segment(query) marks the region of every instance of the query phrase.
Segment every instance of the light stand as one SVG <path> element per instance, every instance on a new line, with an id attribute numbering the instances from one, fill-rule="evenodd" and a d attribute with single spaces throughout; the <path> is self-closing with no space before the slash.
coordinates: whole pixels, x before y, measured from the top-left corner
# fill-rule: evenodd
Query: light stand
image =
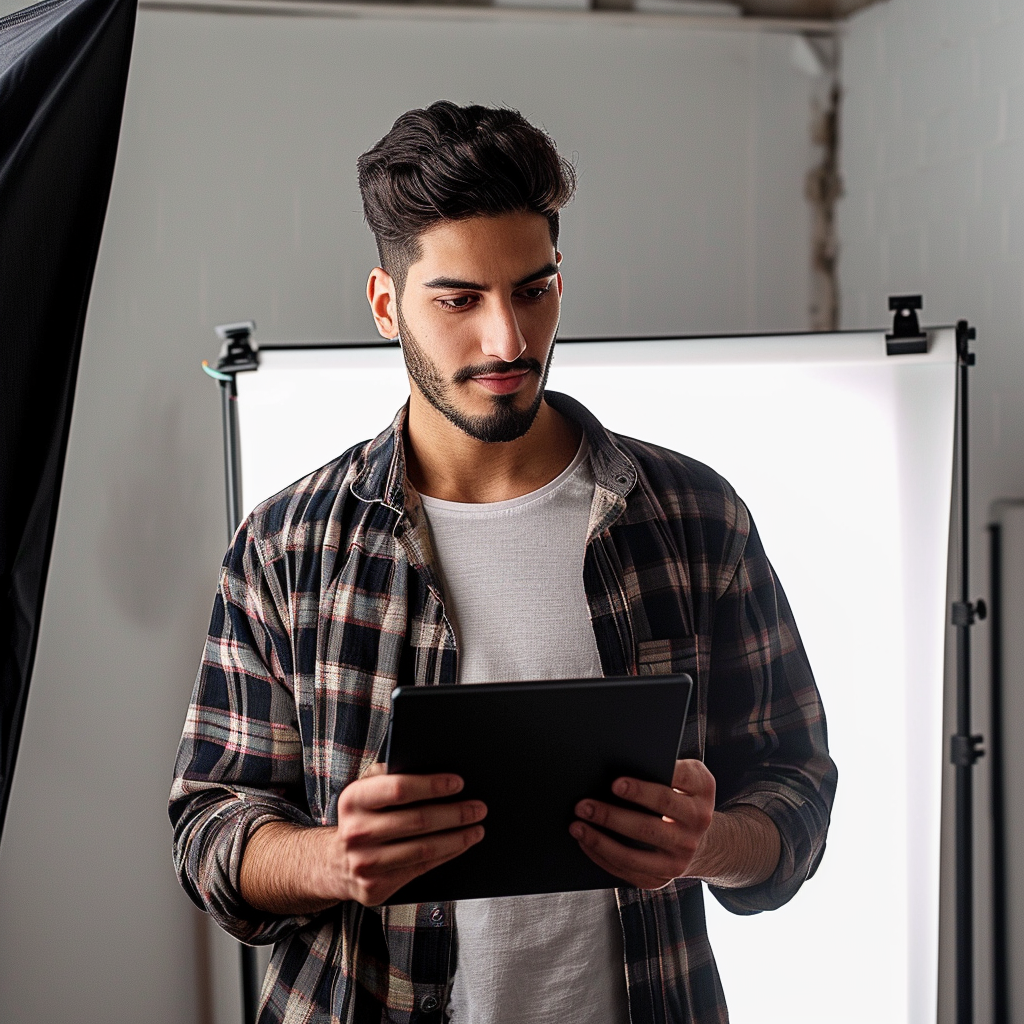
<path id="1" fill-rule="evenodd" d="M 204 371 L 218 381 L 221 389 L 228 543 L 231 542 L 242 517 L 241 472 L 236 377 L 237 373 L 257 369 L 259 365 L 258 350 L 252 339 L 256 323 L 249 321 L 215 327 L 217 335 L 223 342 L 215 371 L 203 362 Z M 255 948 L 242 943 L 240 947 L 243 1012 L 244 1024 L 255 1024 L 261 985 Z"/>

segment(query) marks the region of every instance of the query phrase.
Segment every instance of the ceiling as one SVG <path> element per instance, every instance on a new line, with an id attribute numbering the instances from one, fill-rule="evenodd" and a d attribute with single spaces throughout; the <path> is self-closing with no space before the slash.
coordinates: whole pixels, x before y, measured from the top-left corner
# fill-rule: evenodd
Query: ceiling
<path id="1" fill-rule="evenodd" d="M 871 4 L 877 0 L 735 0 L 746 14 L 769 17 L 838 19 Z"/>
<path id="2" fill-rule="evenodd" d="M 456 7 L 460 6 L 487 7 L 570 10 L 582 11 L 594 10 L 653 13 L 720 16 L 729 14 L 772 19 L 795 19 L 824 21 L 837 20 L 880 0 L 363 0 L 371 4 L 394 4 L 415 6 Z"/>

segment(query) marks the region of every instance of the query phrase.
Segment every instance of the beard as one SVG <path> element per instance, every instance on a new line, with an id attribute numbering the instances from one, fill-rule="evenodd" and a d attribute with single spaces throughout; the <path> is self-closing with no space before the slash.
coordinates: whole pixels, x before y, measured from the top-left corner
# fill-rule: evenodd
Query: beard
<path id="1" fill-rule="evenodd" d="M 514 441 L 526 434 L 532 425 L 542 402 L 554 346 L 553 340 L 544 365 L 532 358 L 518 358 L 510 362 L 494 362 L 464 367 L 456 372 L 450 380 L 445 378 L 419 345 L 404 318 L 400 305 L 397 312 L 401 344 L 408 374 L 430 404 L 456 427 L 476 440 L 489 443 L 498 443 Z M 540 381 L 536 396 L 524 410 L 516 407 L 517 394 L 492 395 L 492 410 L 488 413 L 473 416 L 460 410 L 454 400 L 455 388 L 475 376 L 490 373 L 505 373 L 518 370 L 533 371 L 538 375 Z"/>

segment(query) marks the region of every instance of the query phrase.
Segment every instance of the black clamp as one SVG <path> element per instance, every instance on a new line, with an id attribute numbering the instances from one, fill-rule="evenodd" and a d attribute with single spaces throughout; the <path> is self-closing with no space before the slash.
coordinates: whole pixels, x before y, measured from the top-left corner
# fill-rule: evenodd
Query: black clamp
<path id="1" fill-rule="evenodd" d="M 218 356 L 217 371 L 232 373 L 258 369 L 260 362 L 258 348 L 252 337 L 256 326 L 253 320 L 216 326 L 215 333 L 224 343 Z"/>
<path id="2" fill-rule="evenodd" d="M 966 320 L 959 320 L 956 325 L 956 345 L 958 361 L 961 365 L 971 366 L 975 365 L 975 354 L 969 351 L 969 343 L 976 339 L 976 329 L 970 326 Z"/>
<path id="3" fill-rule="evenodd" d="M 928 353 L 928 335 L 920 328 L 917 311 L 923 309 L 923 301 L 920 295 L 907 296 L 890 296 L 888 301 L 890 311 L 894 311 L 893 332 L 886 335 L 886 352 L 888 356 Z"/>
<path id="4" fill-rule="evenodd" d="M 958 601 L 951 604 L 951 625 L 963 627 L 970 626 L 977 621 L 984 620 L 987 615 L 987 606 L 984 600 L 980 599 L 975 603 Z"/>
<path id="5" fill-rule="evenodd" d="M 983 736 L 979 734 L 969 735 L 956 734 L 950 737 L 950 762 L 957 767 L 970 767 L 978 761 L 984 754 L 984 750 L 979 747 L 983 740 Z"/>

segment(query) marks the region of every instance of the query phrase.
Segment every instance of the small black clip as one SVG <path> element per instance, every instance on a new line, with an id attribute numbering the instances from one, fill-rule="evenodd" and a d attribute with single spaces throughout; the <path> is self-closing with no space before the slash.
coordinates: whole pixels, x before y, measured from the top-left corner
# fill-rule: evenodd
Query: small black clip
<path id="1" fill-rule="evenodd" d="M 966 735 L 956 734 L 950 737 L 950 760 L 953 765 L 960 767 L 970 767 L 984 754 L 984 750 L 980 749 L 980 745 L 983 741 L 982 734 Z"/>
<path id="2" fill-rule="evenodd" d="M 951 624 L 955 626 L 972 626 L 976 620 L 984 620 L 987 615 L 987 605 L 983 599 L 979 599 L 976 603 L 962 602 L 953 602 L 951 608 Z"/>
<path id="3" fill-rule="evenodd" d="M 216 326 L 215 333 L 224 343 L 220 351 L 217 366 L 218 371 L 233 373 L 258 369 L 259 365 L 258 347 L 252 337 L 256 326 L 253 320 Z"/>
<path id="4" fill-rule="evenodd" d="M 956 343 L 958 359 L 961 365 L 971 366 L 975 365 L 975 354 L 969 350 L 970 342 L 976 340 L 976 329 L 968 324 L 967 320 L 959 320 L 956 325 Z"/>
<path id="5" fill-rule="evenodd" d="M 886 335 L 886 349 L 887 355 L 923 354 L 928 352 L 928 335 L 921 330 L 916 312 L 924 307 L 921 295 L 889 296 L 889 310 L 894 312 L 893 327 L 892 333 Z"/>

